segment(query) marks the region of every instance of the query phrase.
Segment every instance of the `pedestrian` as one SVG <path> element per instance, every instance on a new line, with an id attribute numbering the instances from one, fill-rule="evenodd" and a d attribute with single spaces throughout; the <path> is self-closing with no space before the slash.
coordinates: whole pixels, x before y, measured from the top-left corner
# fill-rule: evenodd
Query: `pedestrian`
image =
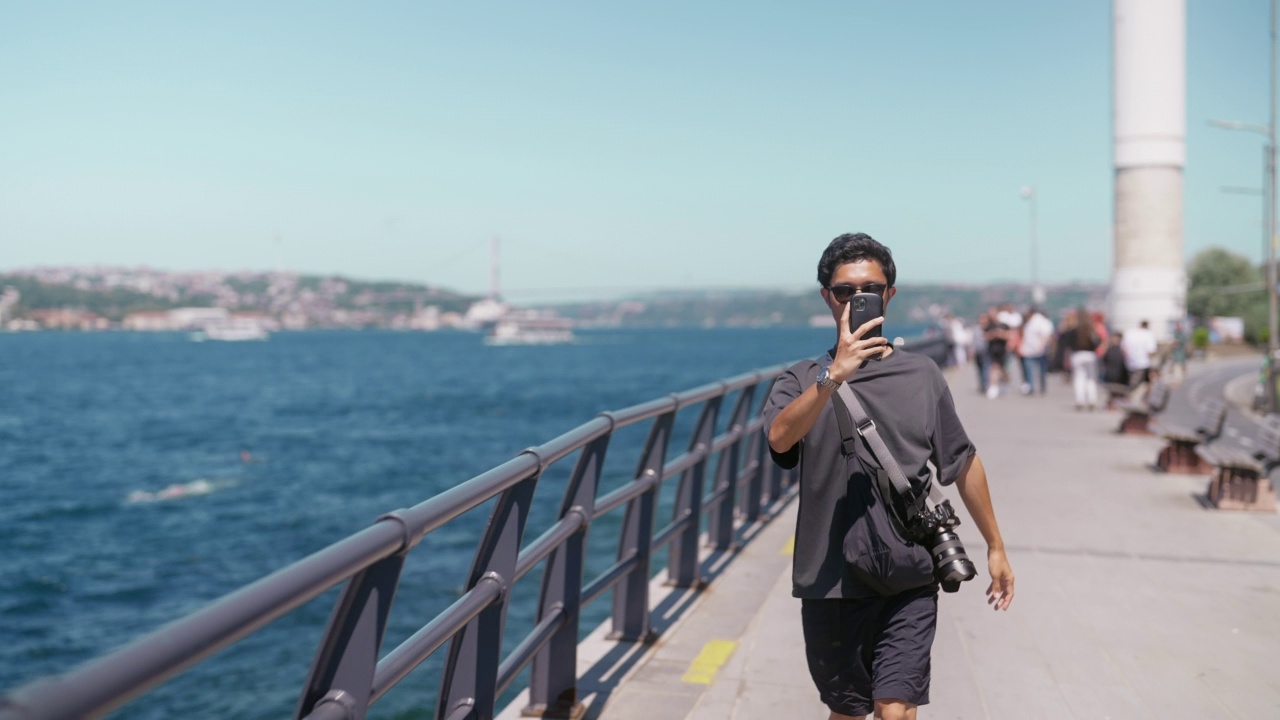
<path id="1" fill-rule="evenodd" d="M 1117 332 L 1110 337 L 1101 360 L 1101 376 L 1108 393 L 1108 408 L 1113 407 L 1117 401 L 1128 396 L 1130 390 L 1129 375 L 1121 346 L 1123 339 L 1123 333 Z"/>
<path id="2" fill-rule="evenodd" d="M 989 316 L 985 312 L 980 314 L 971 334 L 973 346 L 973 359 L 978 376 L 980 394 L 987 394 L 990 380 L 990 370 L 989 349 L 985 335 L 985 328 L 989 323 Z"/>
<path id="3" fill-rule="evenodd" d="M 957 367 L 967 364 L 972 343 L 970 332 L 961 318 L 948 314 L 945 319 L 945 328 L 951 350 L 950 362 Z"/>
<path id="4" fill-rule="evenodd" d="M 1083 307 L 1075 314 L 1074 327 L 1064 333 L 1064 340 L 1068 346 L 1075 400 L 1076 410 L 1094 410 L 1098 403 L 1098 361 L 1097 350 L 1102 345 L 1093 320 Z"/>
<path id="5" fill-rule="evenodd" d="M 1039 309 L 1033 306 L 1029 311 L 1027 318 L 1022 326 L 1021 339 L 1019 346 L 1019 353 L 1023 369 L 1024 379 L 1023 394 L 1031 394 L 1038 379 L 1039 393 L 1043 396 L 1046 392 L 1049 346 L 1055 331 L 1053 324 Z"/>
<path id="6" fill-rule="evenodd" d="M 1173 333 L 1173 341 L 1171 349 L 1172 373 L 1178 381 L 1185 377 L 1188 353 L 1189 336 L 1182 321 L 1176 321 Z"/>
<path id="7" fill-rule="evenodd" d="M 993 509 L 983 466 L 958 417 L 943 374 L 928 357 L 893 348 L 879 333 L 884 316 L 872 318 L 851 331 L 849 324 L 855 293 L 876 293 L 886 308 L 896 293 L 896 269 L 890 250 L 865 234 L 845 235 L 834 238 L 817 263 L 820 294 L 838 324 L 836 344 L 819 359 L 798 362 L 777 378 L 764 409 L 765 430 L 772 457 L 783 468 L 799 468 L 799 506 L 792 573 L 793 595 L 801 600 L 801 616 L 808 668 L 832 719 L 862 718 L 873 712 L 880 720 L 915 718 L 917 706 L 929 702 L 930 654 L 936 625 L 938 586 L 934 581 L 884 597 L 852 570 L 842 546 L 847 533 L 874 512 L 885 513 L 884 500 L 877 510 L 876 455 L 853 432 L 846 452 L 831 398 L 847 382 L 911 484 L 923 492 L 932 476 L 943 486 L 954 483 L 988 547 L 989 601 L 996 610 L 1008 609 L 1014 595 L 1014 580 Z M 896 534 L 881 541 L 900 548 L 904 541 Z"/>
<path id="8" fill-rule="evenodd" d="M 997 321 L 1007 328 L 1005 350 L 1006 363 L 1003 369 L 1006 380 L 1011 386 L 1012 382 L 1009 378 L 1008 362 L 1012 361 L 1018 367 L 1023 386 L 1027 384 L 1026 367 L 1021 363 L 1019 350 L 1023 320 L 1023 315 L 1015 310 L 1012 302 L 1005 302 L 996 314 Z"/>
<path id="9" fill-rule="evenodd" d="M 1099 346 L 1095 353 L 1100 361 L 1106 349 L 1110 334 L 1103 313 L 1096 311 L 1091 314 L 1094 329 L 1099 341 Z"/>
<path id="10" fill-rule="evenodd" d="M 988 323 L 982 328 L 987 343 L 989 366 L 989 383 L 987 387 L 986 394 L 989 399 L 994 399 L 1000 396 L 1002 386 L 1008 382 L 1007 359 L 1007 349 L 1010 333 L 1008 325 L 1000 321 L 997 308 L 992 308 L 988 313 Z"/>
<path id="11" fill-rule="evenodd" d="M 1064 310 L 1062 317 L 1056 326 L 1051 361 L 1051 371 L 1063 373 L 1065 384 L 1070 385 L 1070 368 L 1068 344 L 1065 339 L 1067 334 L 1074 328 L 1075 309 Z"/>
<path id="12" fill-rule="evenodd" d="M 1131 382 L 1135 387 L 1150 380 L 1152 361 L 1152 356 L 1157 350 L 1156 338 L 1149 328 L 1149 323 L 1145 319 L 1140 321 L 1139 327 L 1125 332 L 1122 344 L 1126 365 L 1131 377 Z"/>
<path id="13" fill-rule="evenodd" d="M 1012 330 L 1020 328 L 1023 322 L 1023 316 L 1015 310 L 1012 302 L 1005 302 L 999 309 L 996 315 L 998 321 Z"/>

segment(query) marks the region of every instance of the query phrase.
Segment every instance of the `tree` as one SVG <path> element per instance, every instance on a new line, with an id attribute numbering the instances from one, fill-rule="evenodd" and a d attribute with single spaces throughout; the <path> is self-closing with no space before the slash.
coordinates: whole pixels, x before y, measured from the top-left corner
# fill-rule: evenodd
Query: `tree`
<path id="1" fill-rule="evenodd" d="M 1188 272 L 1187 310 L 1190 315 L 1205 319 L 1216 316 L 1240 317 L 1244 319 L 1246 339 L 1257 341 L 1265 336 L 1268 312 L 1268 301 L 1260 270 L 1246 258 L 1222 248 L 1208 248 L 1197 254 L 1191 263 Z"/>

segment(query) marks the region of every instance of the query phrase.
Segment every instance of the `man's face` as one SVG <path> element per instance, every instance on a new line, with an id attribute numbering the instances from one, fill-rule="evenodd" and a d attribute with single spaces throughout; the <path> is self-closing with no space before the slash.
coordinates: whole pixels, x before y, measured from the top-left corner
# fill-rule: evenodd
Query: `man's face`
<path id="1" fill-rule="evenodd" d="M 820 292 L 837 322 L 841 320 L 847 298 L 842 302 L 835 296 L 842 291 L 832 292 L 831 288 L 849 288 L 857 292 L 875 292 L 881 295 L 886 313 L 890 299 L 896 294 L 896 288 L 887 287 L 887 280 L 882 267 L 877 260 L 864 260 L 838 265 L 832 275 L 829 288 L 823 288 Z"/>

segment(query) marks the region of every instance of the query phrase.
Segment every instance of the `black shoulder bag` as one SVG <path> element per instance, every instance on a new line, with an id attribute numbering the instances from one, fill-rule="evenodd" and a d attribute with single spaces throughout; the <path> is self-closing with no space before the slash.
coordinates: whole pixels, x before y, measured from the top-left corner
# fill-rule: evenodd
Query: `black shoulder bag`
<path id="1" fill-rule="evenodd" d="M 873 469 L 876 479 L 869 483 L 849 483 L 849 503 L 864 510 L 854 518 L 844 539 L 843 552 L 853 577 L 881 596 L 890 596 L 939 581 L 947 592 L 958 590 L 959 583 L 976 576 L 976 569 L 968 559 L 958 537 L 950 530 L 960 522 L 931 480 L 926 490 L 915 492 L 849 385 L 841 382 L 832 400 L 842 440 L 842 451 L 847 458 L 855 459 L 859 437 L 865 438 L 880 466 Z M 929 508 L 930 499 L 936 507 Z"/>

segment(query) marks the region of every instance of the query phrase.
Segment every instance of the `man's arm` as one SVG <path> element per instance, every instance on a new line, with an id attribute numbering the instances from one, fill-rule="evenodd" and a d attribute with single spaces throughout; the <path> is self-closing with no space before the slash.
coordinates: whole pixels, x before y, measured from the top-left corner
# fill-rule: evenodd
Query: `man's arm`
<path id="1" fill-rule="evenodd" d="M 786 453 L 798 443 L 813 427 L 825 404 L 829 401 L 835 389 L 824 389 L 815 384 L 805 390 L 782 410 L 769 428 L 768 441 L 772 451 L 781 454 Z"/>
<path id="2" fill-rule="evenodd" d="M 816 384 L 809 387 L 782 410 L 769 428 L 768 441 L 771 448 L 777 453 L 785 453 L 797 444 L 812 428 L 835 390 L 819 388 Z M 842 319 L 838 322 L 839 334 L 835 357 L 829 368 L 829 378 L 841 384 L 850 379 L 867 358 L 883 354 L 888 346 L 886 337 L 874 337 L 863 340 L 862 336 L 870 329 L 883 323 L 884 317 L 874 318 L 861 326 L 856 332 L 848 332 L 849 305 L 845 304 Z"/>
<path id="3" fill-rule="evenodd" d="M 987 590 L 988 602 L 996 610 L 1008 609 L 1014 595 L 1014 575 L 1005 553 L 1004 543 L 998 526 L 990 496 L 985 471 L 981 461 L 975 452 L 966 468 L 957 479 L 956 484 L 962 500 L 987 544 L 989 571 L 992 581 Z"/>

